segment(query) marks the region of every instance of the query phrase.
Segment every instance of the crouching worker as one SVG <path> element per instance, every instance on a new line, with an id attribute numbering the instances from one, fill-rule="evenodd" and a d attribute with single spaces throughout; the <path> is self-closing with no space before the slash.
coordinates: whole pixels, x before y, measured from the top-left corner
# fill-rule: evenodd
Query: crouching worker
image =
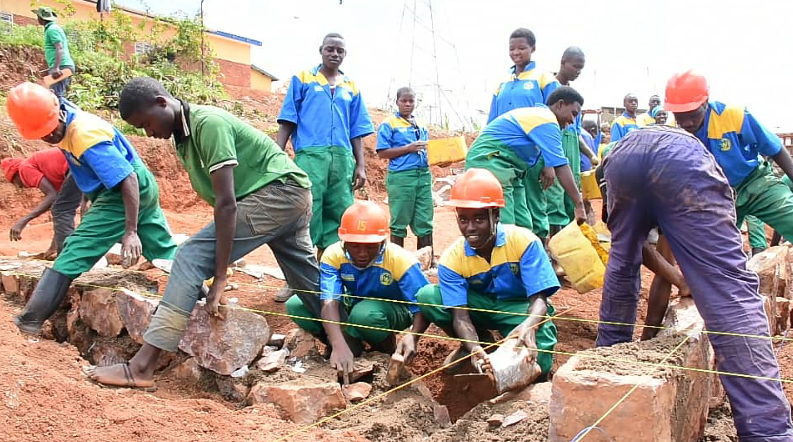
<path id="1" fill-rule="evenodd" d="M 417 292 L 429 282 L 421 270 L 419 262 L 411 253 L 392 243 L 387 242 L 389 219 L 385 211 L 374 203 L 358 201 L 344 212 L 338 233 L 340 241 L 327 248 L 322 257 L 320 267 L 320 280 L 322 308 L 320 317 L 327 322 L 313 321 L 307 318 L 316 318 L 299 298 L 293 296 L 286 302 L 286 309 L 300 327 L 316 336 L 324 331 L 332 348 L 330 355 L 331 366 L 346 375 L 353 371 L 353 356 L 358 356 L 362 349 L 351 349 L 343 336 L 339 311 L 340 304 L 350 315 L 344 329 L 348 335 L 369 344 L 373 350 L 390 354 L 397 351 L 396 332 L 411 327 L 412 332 L 423 333 L 429 324 L 415 304 Z M 418 336 L 410 334 L 403 337 L 398 350 L 409 361 L 415 353 Z"/>
<path id="2" fill-rule="evenodd" d="M 176 248 L 159 204 L 159 189 L 153 176 L 141 160 L 134 148 L 118 130 L 104 120 L 60 102 L 51 91 L 33 83 L 23 83 L 10 90 L 7 101 L 8 113 L 24 139 L 40 139 L 51 144 L 58 144 L 66 156 L 71 174 L 80 189 L 92 203 L 91 209 L 83 218 L 79 226 L 66 240 L 62 250 L 51 268 L 46 269 L 24 310 L 13 320 L 21 332 L 37 334 L 45 321 L 56 311 L 64 299 L 72 281 L 91 268 L 120 240 L 126 264 L 134 264 L 143 254 L 148 260 L 173 258 Z"/>
<path id="3" fill-rule="evenodd" d="M 557 342 L 556 326 L 547 318 L 554 315 L 554 309 L 547 299 L 561 287 L 540 240 L 526 228 L 500 225 L 500 208 L 504 207 L 504 195 L 498 179 L 489 171 L 475 168 L 468 170 L 458 178 L 451 190 L 449 205 L 456 208 L 458 226 L 462 235 L 441 257 L 438 275 L 440 284 L 425 286 L 417 295 L 421 311 L 428 320 L 444 330 L 449 336 L 465 340 L 458 349 L 447 358 L 446 365 L 471 353 L 473 366 L 488 362 L 483 349 L 477 342 L 486 340 L 491 330 L 496 330 L 508 340 L 516 338 L 517 344 L 531 349 L 530 356 L 541 368 L 540 380 L 544 380 L 552 366 L 552 354 L 547 351 L 553 350 Z"/>
<path id="4" fill-rule="evenodd" d="M 131 125 L 145 130 L 148 136 L 165 139 L 174 138 L 176 153 L 186 170 L 193 188 L 202 199 L 214 207 L 214 220 L 178 248 L 164 294 L 144 336 L 145 343 L 129 362 L 105 367 L 87 367 L 85 371 L 92 380 L 105 385 L 141 388 L 152 387 L 155 363 L 163 350 L 175 352 L 183 336 L 205 280 L 215 277 L 206 299 L 206 307 L 210 316 L 223 318 L 219 305 L 222 293 L 227 284 L 228 265 L 265 244 L 269 245 L 289 284 L 312 311 L 319 312 L 318 286 L 319 274 L 310 239 L 311 195 L 309 178 L 269 137 L 225 111 L 216 107 L 191 104 L 173 97 L 161 84 L 152 78 L 140 77 L 130 81 L 121 92 L 119 103 L 121 117 Z"/>

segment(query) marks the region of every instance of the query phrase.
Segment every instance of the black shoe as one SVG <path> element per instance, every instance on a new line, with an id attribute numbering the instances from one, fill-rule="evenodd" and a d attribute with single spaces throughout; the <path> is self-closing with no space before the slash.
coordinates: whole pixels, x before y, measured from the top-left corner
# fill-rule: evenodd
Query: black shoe
<path id="1" fill-rule="evenodd" d="M 46 268 L 43 273 L 41 278 L 32 295 L 22 312 L 17 316 L 14 317 L 14 322 L 21 332 L 35 335 L 40 332 L 44 322 L 46 320 L 56 312 L 65 298 L 71 283 L 72 279 L 51 268 Z"/>

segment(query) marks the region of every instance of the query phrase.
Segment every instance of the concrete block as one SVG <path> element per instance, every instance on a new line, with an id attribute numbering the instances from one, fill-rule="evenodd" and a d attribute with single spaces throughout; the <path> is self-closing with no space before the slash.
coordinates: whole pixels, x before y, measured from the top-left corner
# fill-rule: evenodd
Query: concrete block
<path id="1" fill-rule="evenodd" d="M 627 442 L 641 441 L 645 442 L 696 441 L 703 433 L 706 422 L 711 392 L 712 375 L 694 371 L 648 365 L 661 363 L 682 341 L 688 338 L 663 365 L 710 369 L 713 359 L 712 351 L 703 331 L 704 325 L 690 297 L 674 301 L 667 314 L 666 326 L 671 328 L 652 341 L 621 344 L 608 348 L 599 348 L 580 352 L 560 368 L 554 376 L 550 406 L 550 441 L 559 442 L 572 440 L 580 431 L 599 419 L 633 387 L 638 386 L 599 426 L 604 432 L 593 431 L 586 438 L 594 441 Z"/>

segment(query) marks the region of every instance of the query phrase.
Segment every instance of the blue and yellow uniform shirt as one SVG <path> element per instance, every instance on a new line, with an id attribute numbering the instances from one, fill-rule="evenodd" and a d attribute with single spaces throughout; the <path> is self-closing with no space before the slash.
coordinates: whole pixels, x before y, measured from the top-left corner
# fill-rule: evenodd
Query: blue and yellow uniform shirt
<path id="1" fill-rule="evenodd" d="M 297 125 L 291 137 L 295 153 L 304 148 L 327 147 L 342 147 L 352 150 L 351 139 L 364 137 L 373 133 L 374 129 L 370 116 L 359 91 L 354 82 L 346 76 L 332 89 L 327 79 L 319 70 L 321 65 L 310 70 L 302 72 L 292 78 L 277 122 L 289 122 Z"/>
<path id="2" fill-rule="evenodd" d="M 553 91 L 561 86 L 557 79 L 549 72 L 540 72 L 536 70 L 535 62 L 530 62 L 522 72 L 516 73 L 516 66 L 512 67 L 510 80 L 500 83 L 493 97 L 487 122 L 491 122 L 501 115 L 516 108 L 529 107 L 546 104 L 547 99 Z"/>
<path id="3" fill-rule="evenodd" d="M 637 116 L 636 121 L 636 122 L 639 127 L 650 126 L 656 124 L 655 118 L 651 117 L 653 116 L 648 112 Z"/>
<path id="4" fill-rule="evenodd" d="M 427 128 L 423 125 L 416 122 L 412 115 L 410 120 L 404 119 L 397 111 L 395 115 L 391 115 L 382 122 L 379 127 L 377 137 L 377 151 L 405 146 L 417 141 L 429 141 L 429 134 Z M 429 168 L 426 149 L 422 149 L 417 152 L 409 153 L 389 160 L 389 171 L 395 172 L 427 168 Z"/>
<path id="5" fill-rule="evenodd" d="M 562 150 L 561 131 L 555 115 L 545 106 L 514 109 L 500 116 L 486 126 L 471 146 L 468 155 L 472 157 L 483 154 L 502 156 L 519 169 L 524 170 L 535 165 L 541 155 L 547 167 L 558 167 L 569 163 Z"/>
<path id="6" fill-rule="evenodd" d="M 341 300 L 343 292 L 356 296 L 348 298 L 352 305 L 363 300 L 358 297 L 388 299 L 410 302 L 408 309 L 414 314 L 418 312 L 416 293 L 429 282 L 421 270 L 419 262 L 411 253 L 396 245 L 387 243 L 382 254 L 368 268 L 360 269 L 352 264 L 344 250 L 342 242 L 337 242 L 324 251 L 320 266 L 320 300 Z"/>
<path id="7" fill-rule="evenodd" d="M 519 298 L 527 298 L 540 293 L 550 297 L 560 289 L 559 282 L 541 242 L 530 230 L 516 226 L 505 226 L 498 224 L 495 243 L 489 263 L 472 249 L 464 238 L 460 238 L 445 251 L 439 263 L 438 275 L 442 300 L 445 307 L 456 307 L 468 305 L 467 294 L 469 290 L 501 300 Z"/>
<path id="8" fill-rule="evenodd" d="M 731 186 L 736 187 L 742 183 L 762 162 L 760 155 L 771 157 L 777 155 L 782 148 L 782 142 L 778 137 L 763 126 L 742 106 L 729 106 L 716 101 L 708 103 L 708 107 L 702 127 L 695 134 L 714 156 L 728 179 Z"/>
<path id="9" fill-rule="evenodd" d="M 618 141 L 628 133 L 633 130 L 638 129 L 638 125 L 636 119 L 631 117 L 626 111 L 622 115 L 614 119 L 612 123 L 611 132 L 611 142 L 615 142 Z"/>
<path id="10" fill-rule="evenodd" d="M 141 161 L 134 148 L 119 130 L 109 123 L 94 115 L 81 111 L 64 100 L 61 105 L 61 110 L 66 113 L 66 130 L 65 135 L 59 146 L 64 153 L 68 161 L 70 171 L 74 178 L 76 183 L 82 192 L 88 194 L 115 187 L 133 172 L 133 164 Z"/>

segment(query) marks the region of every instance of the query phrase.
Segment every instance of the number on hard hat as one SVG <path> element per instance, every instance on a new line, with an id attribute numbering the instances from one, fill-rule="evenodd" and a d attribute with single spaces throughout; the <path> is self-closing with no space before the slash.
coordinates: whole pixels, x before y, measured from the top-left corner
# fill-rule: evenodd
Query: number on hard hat
<path id="1" fill-rule="evenodd" d="M 339 238 L 344 242 L 363 243 L 379 243 L 386 240 L 389 233 L 389 218 L 387 213 L 379 206 L 373 202 L 365 201 L 357 201 L 344 212 L 341 219 L 340 227 L 338 231 Z"/>
<path id="2" fill-rule="evenodd" d="M 708 100 L 709 90 L 707 82 L 704 76 L 694 71 L 690 70 L 685 72 L 676 74 L 668 80 L 665 93 L 665 102 L 663 107 L 666 111 L 680 113 L 689 112 L 695 110 Z"/>
<path id="3" fill-rule="evenodd" d="M 461 208 L 500 208 L 505 206 L 505 202 L 502 187 L 500 183 L 493 173 L 485 169 L 473 168 L 468 170 L 459 177 L 457 179 L 451 189 L 450 198 L 446 205 Z"/>
<path id="4" fill-rule="evenodd" d="M 58 127 L 59 113 L 59 102 L 53 92 L 37 84 L 26 82 L 11 89 L 8 94 L 7 103 L 7 111 L 22 137 L 29 140 L 40 139 L 52 133 Z"/>

